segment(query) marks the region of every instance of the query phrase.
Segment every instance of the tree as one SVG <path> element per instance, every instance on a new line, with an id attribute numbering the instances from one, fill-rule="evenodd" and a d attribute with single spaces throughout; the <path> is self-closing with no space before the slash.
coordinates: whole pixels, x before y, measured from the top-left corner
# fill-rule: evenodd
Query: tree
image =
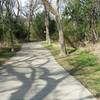
<path id="1" fill-rule="evenodd" d="M 0 31 L 2 34 L 2 35 L 3 40 L 1 40 L 5 42 L 9 45 L 10 45 L 12 53 L 13 51 L 14 53 L 14 48 L 16 47 L 14 47 L 16 39 L 15 34 L 17 30 L 17 28 L 16 28 L 18 24 L 16 23 L 19 23 L 20 19 L 19 15 L 20 17 L 20 5 L 18 0 L 0 0 L 0 9 L 1 7 L 0 12 L 0 23 L 1 21 L 0 25 L 3 27 L 0 27 Z M 1 33 L 0 36 L 1 38 Z"/>
<path id="2" fill-rule="evenodd" d="M 45 21 L 46 33 L 46 40 L 49 46 L 51 43 L 50 39 L 49 26 L 49 12 L 45 4 L 44 3 L 45 13 Z"/>
<path id="3" fill-rule="evenodd" d="M 60 55 L 62 56 L 66 55 L 65 47 L 64 40 L 64 36 L 61 23 L 61 18 L 58 11 L 51 6 L 51 4 L 49 4 L 48 0 L 42 0 L 43 3 L 47 8 L 50 12 L 56 16 L 56 20 L 59 34 L 59 38 L 60 50 Z"/>
<path id="4" fill-rule="evenodd" d="M 29 0 L 28 4 L 25 6 L 25 11 L 23 11 L 23 14 L 27 19 L 28 24 L 27 22 L 28 26 L 27 24 L 28 27 L 28 30 L 27 41 L 30 41 L 31 29 L 33 18 L 35 15 L 35 11 L 36 13 L 39 8 L 40 8 L 39 1 L 40 0 Z M 24 9 L 23 8 L 23 10 L 24 10 Z"/>
<path id="5" fill-rule="evenodd" d="M 66 23 L 64 26 L 66 27 L 68 26 L 69 28 L 64 30 L 65 32 L 66 30 L 66 32 L 65 36 L 68 37 L 70 37 L 73 44 L 75 44 L 77 47 L 81 45 L 85 46 L 87 42 L 88 43 L 96 43 L 98 39 L 98 34 L 96 30 L 97 24 L 98 23 L 97 19 L 99 19 L 98 14 L 99 13 L 98 6 L 96 6 L 97 4 L 96 0 L 90 1 L 92 0 L 72 0 L 71 2 L 67 2 L 69 3 L 67 4 L 64 12 L 64 16 Z"/>

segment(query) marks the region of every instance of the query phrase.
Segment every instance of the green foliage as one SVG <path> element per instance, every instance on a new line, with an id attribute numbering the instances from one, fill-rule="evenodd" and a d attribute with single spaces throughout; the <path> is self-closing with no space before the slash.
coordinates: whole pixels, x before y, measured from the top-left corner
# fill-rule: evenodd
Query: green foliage
<path id="1" fill-rule="evenodd" d="M 28 33 L 28 31 L 27 27 L 24 23 L 23 21 L 19 22 L 18 21 L 17 23 L 15 19 L 14 26 L 14 32 L 13 32 L 15 36 L 18 40 L 25 41 L 27 37 Z"/>
<path id="2" fill-rule="evenodd" d="M 33 20 L 31 29 L 32 31 L 31 30 L 31 35 L 34 34 L 32 35 L 36 37 L 37 36 L 37 38 L 43 39 L 44 41 L 45 37 L 45 12 L 41 12 L 43 13 L 38 13 Z M 49 17 L 48 21 L 49 19 L 49 29 L 50 35 L 53 40 L 57 39 L 58 36 L 56 35 L 58 35 L 56 26 L 56 22 Z M 35 37 L 33 37 L 33 38 L 34 38 Z M 36 35 L 35 35 L 35 34 L 36 34 Z"/>
<path id="3" fill-rule="evenodd" d="M 84 67 L 93 66 L 97 65 L 97 59 L 94 55 L 89 53 L 90 52 L 81 52 L 79 55 L 73 58 L 72 59 L 70 62 L 72 65 L 79 67 Z"/>
<path id="4" fill-rule="evenodd" d="M 96 30 L 100 38 L 100 20 L 97 24 Z"/>
<path id="5" fill-rule="evenodd" d="M 11 53 L 11 48 L 9 47 L 5 47 L 0 49 L 0 65 L 8 59 L 10 58 L 8 57 L 12 57 L 16 54 L 14 53 L 16 52 L 20 50 L 21 46 L 22 45 L 15 45 L 14 48 L 15 46 L 14 50 L 15 48 L 15 52 L 12 52 Z"/>
<path id="6" fill-rule="evenodd" d="M 78 45 L 79 47 L 80 42 L 86 41 L 85 40 L 89 41 L 93 40 L 91 41 L 98 39 L 93 37 L 98 36 L 97 34 L 99 33 L 100 28 L 98 22 L 99 22 L 98 17 L 99 17 L 98 14 L 96 3 L 96 1 L 86 0 L 81 0 L 83 1 L 78 0 L 76 3 L 75 0 L 73 2 L 69 2 L 65 9 L 64 13 L 63 14 L 63 22 L 65 23 L 63 23 L 65 38 L 67 39 L 68 37 L 73 44 L 76 42 Z M 90 36 L 93 35 L 94 35 L 94 32 L 93 31 L 95 30 L 95 36 Z"/>
<path id="7" fill-rule="evenodd" d="M 77 42 L 77 43 L 81 41 L 82 39 L 83 41 L 85 36 L 84 32 L 85 34 L 85 30 L 83 26 L 83 25 L 78 26 L 80 27 L 76 27 L 74 23 L 71 21 L 67 23 L 65 21 L 64 24 L 64 33 L 66 40 L 68 39 L 66 37 L 69 37 L 70 41 L 74 42 L 73 43 Z"/>
<path id="8" fill-rule="evenodd" d="M 0 30 L 0 36 L 2 40 L 10 42 L 10 32 L 13 36 L 15 41 L 15 38 L 17 41 L 17 39 L 22 41 L 23 39 L 25 41 L 26 38 L 28 33 L 27 30 L 27 26 L 25 26 L 24 22 L 25 22 L 24 18 L 18 20 L 15 18 L 11 17 L 10 20 L 6 15 L 3 19 L 3 23 L 1 24 L 0 25 L 1 25 Z"/>
<path id="9" fill-rule="evenodd" d="M 49 35 L 51 35 L 51 39 L 55 41 L 57 41 L 59 39 L 59 35 L 57 31 L 51 34 Z"/>
<path id="10" fill-rule="evenodd" d="M 56 24 L 55 20 L 54 20 L 50 18 L 49 19 L 49 29 L 50 35 L 53 40 L 56 40 L 58 36 L 56 35 L 58 35 L 57 30 Z"/>
<path id="11" fill-rule="evenodd" d="M 33 20 L 32 27 L 34 30 L 33 29 L 34 32 L 32 33 L 37 34 L 37 38 L 38 37 L 41 39 L 45 39 L 45 31 L 44 33 L 45 29 L 45 18 L 44 20 L 45 16 L 45 13 L 44 12 L 42 13 L 38 13 Z"/>
<path id="12" fill-rule="evenodd" d="M 11 48 L 2 48 L 0 51 L 0 58 L 6 58 L 11 57 L 15 54 L 11 52 Z"/>

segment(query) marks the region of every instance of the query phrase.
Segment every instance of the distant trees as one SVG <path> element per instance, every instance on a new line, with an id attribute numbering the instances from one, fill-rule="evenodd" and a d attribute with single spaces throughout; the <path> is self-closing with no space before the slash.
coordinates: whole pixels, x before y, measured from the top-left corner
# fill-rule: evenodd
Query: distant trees
<path id="1" fill-rule="evenodd" d="M 22 31 L 22 30 L 20 30 L 24 25 L 22 26 L 21 16 L 20 15 L 20 11 L 21 9 L 20 4 L 18 0 L 0 0 L 0 33 L 1 41 L 7 42 L 5 43 L 9 45 L 10 45 L 12 53 L 13 51 L 14 53 L 14 46 L 16 43 L 16 37 L 14 37 L 19 35 L 20 36 L 18 33 L 19 30 L 21 32 L 20 34 L 25 33 L 23 32 Z M 24 32 L 25 29 L 23 30 Z"/>
<path id="2" fill-rule="evenodd" d="M 39 4 L 38 0 L 29 0 L 29 2 L 27 3 L 29 3 L 27 7 L 28 11 L 27 9 L 27 14 L 29 14 L 25 17 L 27 17 L 28 25 L 28 30 L 27 41 L 30 41 L 30 33 L 32 32 L 30 32 L 33 18 L 34 14 L 34 13 L 38 8 L 38 2 Z"/>
<path id="3" fill-rule="evenodd" d="M 46 30 L 45 25 L 45 12 L 40 12 L 42 13 L 37 13 L 32 22 L 32 31 L 31 35 L 33 35 L 33 41 L 34 39 L 35 38 L 38 40 L 46 40 L 46 33 L 44 31 Z"/>
<path id="4" fill-rule="evenodd" d="M 3 39 L 6 34 L 8 35 L 9 33 L 9 37 L 11 46 L 11 51 L 13 52 L 14 51 L 14 47 L 13 34 L 13 23 L 12 25 L 13 21 L 13 17 L 16 15 L 14 9 L 15 1 L 13 0 L 1 0 L 0 3 L 0 7 L 1 9 L 0 14 L 1 20 L 0 18 L 1 24 L 2 28 L 1 26 L 3 37 Z"/>
<path id="5" fill-rule="evenodd" d="M 10 50 L 14 51 L 14 46 L 16 42 L 16 40 L 21 41 L 28 41 L 36 39 L 38 40 L 42 40 L 46 39 L 47 42 L 50 46 L 51 40 L 51 39 L 55 39 L 56 36 L 56 40 L 59 39 L 60 51 L 60 55 L 66 55 L 66 49 L 65 45 L 67 44 L 73 47 L 73 48 L 77 48 L 80 46 L 84 46 L 88 44 L 86 43 L 95 43 L 99 40 L 100 34 L 100 0 L 56 0 L 55 2 L 55 6 L 52 5 L 51 1 L 53 2 L 53 0 L 30 0 L 27 3 L 24 7 L 21 7 L 19 0 L 0 0 L 0 41 L 8 41 L 8 43 L 12 49 Z M 53 17 L 50 16 L 52 15 Z"/>
<path id="6" fill-rule="evenodd" d="M 64 13 L 64 17 L 67 22 L 66 21 L 66 26 L 67 28 L 68 25 L 69 29 L 66 28 L 65 30 L 67 33 L 64 35 L 67 35 L 72 39 L 71 42 L 72 40 L 74 44 L 76 42 L 84 45 L 87 45 L 83 43 L 86 41 L 94 43 L 99 40 L 98 34 L 96 30 L 96 29 L 98 22 L 97 20 L 99 16 L 98 17 L 99 10 L 96 10 L 99 8 L 95 5 L 97 5 L 97 0 L 92 0 L 94 1 L 88 0 L 81 0 L 83 1 L 77 0 L 73 0 L 73 2 L 69 2 L 65 9 Z M 70 33 L 72 34 L 70 35 L 68 35 L 69 32 Z M 70 25 L 72 26 L 69 26 Z"/>

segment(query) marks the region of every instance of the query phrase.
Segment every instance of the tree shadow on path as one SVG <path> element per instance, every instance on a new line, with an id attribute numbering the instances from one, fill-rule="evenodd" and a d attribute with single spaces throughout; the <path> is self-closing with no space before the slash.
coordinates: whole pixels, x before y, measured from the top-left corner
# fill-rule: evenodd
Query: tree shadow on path
<path id="1" fill-rule="evenodd" d="M 56 79 L 55 79 L 49 76 L 53 76 L 52 75 L 56 77 L 55 75 L 59 75 L 60 73 L 60 75 L 65 73 L 60 72 L 52 74 L 50 74 L 49 70 L 48 70 L 45 68 L 40 68 L 42 72 L 43 70 L 44 74 L 40 76 L 40 79 L 46 81 L 47 83 L 47 85 L 40 91 L 32 98 L 30 99 L 33 100 L 42 100 L 50 93 L 56 88 L 58 84 L 66 78 L 68 77 L 67 73 L 65 77 L 65 74 L 62 78 Z"/>
<path id="2" fill-rule="evenodd" d="M 27 93 L 31 88 L 34 83 L 36 75 L 36 73 L 38 73 L 36 70 L 38 69 L 39 70 L 44 74 L 40 75 L 39 79 L 45 81 L 47 83 L 45 87 L 41 90 L 34 96 L 29 100 L 42 100 L 51 92 L 52 92 L 53 89 L 56 88 L 57 85 L 69 75 L 63 75 L 63 77 L 59 79 L 56 79 L 49 76 L 53 76 L 56 77 L 56 75 L 64 74 L 66 73 L 59 72 L 59 71 L 52 74 L 50 72 L 48 69 L 43 67 L 45 65 L 48 63 L 49 63 L 49 59 L 47 59 L 46 62 L 42 63 L 44 64 L 39 64 L 35 65 L 38 67 L 35 67 L 30 64 L 29 64 L 28 68 L 32 69 L 31 70 L 31 74 L 29 78 L 28 79 L 25 75 L 25 73 L 18 72 L 14 69 L 15 67 L 11 65 L 8 65 L 10 64 L 4 66 L 4 67 L 9 74 L 13 76 L 16 76 L 17 80 L 21 82 L 22 82 L 22 84 L 17 90 L 17 91 L 11 94 L 10 100 L 24 100 Z M 19 66 L 18 68 L 20 68 Z M 24 69 L 24 66 L 23 67 Z"/>
<path id="3" fill-rule="evenodd" d="M 27 78 L 25 75 L 25 74 L 17 72 L 11 67 L 13 66 L 7 66 L 6 68 L 8 72 L 8 73 L 12 74 L 12 75 L 17 77 L 18 81 L 22 82 L 22 86 L 21 86 L 17 89 L 19 90 L 14 93 L 12 93 L 12 95 L 10 99 L 11 100 L 24 100 L 24 97 L 27 92 L 31 87 L 31 86 L 35 79 L 34 80 L 35 76 L 35 69 L 33 68 L 31 68 L 32 72 L 30 78 Z"/>

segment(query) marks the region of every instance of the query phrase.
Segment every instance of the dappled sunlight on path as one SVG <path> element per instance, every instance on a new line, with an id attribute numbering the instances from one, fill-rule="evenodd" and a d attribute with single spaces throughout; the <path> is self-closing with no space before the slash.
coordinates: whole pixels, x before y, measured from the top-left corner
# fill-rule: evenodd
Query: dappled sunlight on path
<path id="1" fill-rule="evenodd" d="M 0 67 L 0 100 L 96 100 L 86 88 L 84 87 L 70 75 L 66 72 L 65 72 L 63 68 L 62 68 L 57 64 L 55 60 L 52 56 L 50 52 L 41 46 L 41 43 L 37 42 L 38 43 L 30 43 L 24 44 L 21 51 L 17 53 L 17 55 L 9 60 L 10 61 Z"/>

